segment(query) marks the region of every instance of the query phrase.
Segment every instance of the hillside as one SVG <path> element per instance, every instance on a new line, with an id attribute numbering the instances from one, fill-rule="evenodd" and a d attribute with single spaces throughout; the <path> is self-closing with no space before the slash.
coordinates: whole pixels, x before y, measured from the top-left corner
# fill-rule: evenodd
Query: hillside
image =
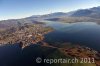
<path id="1" fill-rule="evenodd" d="M 55 18 L 49 18 L 45 20 L 56 21 L 69 22 L 95 22 L 100 23 L 100 18 L 99 20 L 100 16 L 100 10 L 99 12 L 100 8 L 100 7 L 93 7 L 95 8 L 85 9 L 81 9 L 74 11 L 63 14 L 65 15 L 61 14 L 63 15 L 60 14 L 60 16 L 56 16 Z M 55 14 L 54 15 L 55 17 Z"/>

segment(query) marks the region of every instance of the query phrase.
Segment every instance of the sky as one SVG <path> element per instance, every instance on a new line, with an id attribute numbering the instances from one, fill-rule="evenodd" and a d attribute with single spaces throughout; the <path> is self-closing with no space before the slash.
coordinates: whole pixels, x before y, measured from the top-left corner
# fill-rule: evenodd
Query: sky
<path id="1" fill-rule="evenodd" d="M 27 17 L 34 15 L 41 15 L 50 13 L 59 12 L 66 12 L 73 11 L 79 9 L 83 9 L 95 7 L 100 6 L 100 0 L 0 0 L 0 20 L 13 19 L 15 19 Z"/>

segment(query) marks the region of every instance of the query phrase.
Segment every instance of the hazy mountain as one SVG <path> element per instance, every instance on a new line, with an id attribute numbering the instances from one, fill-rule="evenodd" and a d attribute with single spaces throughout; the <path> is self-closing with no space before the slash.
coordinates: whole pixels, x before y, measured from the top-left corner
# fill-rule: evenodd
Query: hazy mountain
<path id="1" fill-rule="evenodd" d="M 55 17 L 66 16 L 66 13 L 60 12 L 55 12 L 57 13 L 53 13 L 41 16 L 44 17 L 44 16 L 47 17 Z"/>
<path id="2" fill-rule="evenodd" d="M 88 9 L 83 9 L 75 11 L 74 13 L 69 16 L 78 17 L 89 17 L 96 18 L 100 18 L 100 7 L 96 7 Z"/>
<path id="3" fill-rule="evenodd" d="M 87 16 L 93 13 L 93 11 L 86 9 L 84 10 L 78 10 L 71 15 L 70 16 L 76 17 Z"/>
<path id="4" fill-rule="evenodd" d="M 48 18 L 54 18 L 58 17 L 67 16 L 67 13 L 60 12 L 57 12 L 48 14 L 36 16 L 32 15 L 34 16 L 30 16 L 34 18 L 34 17 L 41 18 L 45 18 L 43 19 Z"/>
<path id="5" fill-rule="evenodd" d="M 81 9 L 74 11 L 72 11 L 67 13 L 61 12 L 57 12 L 43 15 L 40 15 L 32 16 L 34 19 L 34 17 L 41 18 L 51 18 L 64 17 L 93 17 L 95 14 L 95 17 L 100 17 L 99 14 L 100 16 L 100 5 L 99 7 L 95 7 L 88 9 Z"/>
<path id="6" fill-rule="evenodd" d="M 93 21 L 91 22 L 99 22 L 100 24 L 100 18 L 99 20 L 100 16 L 100 7 L 92 7 L 94 8 L 86 9 L 81 9 L 74 11 L 63 14 L 57 17 L 57 16 L 54 18 L 48 18 L 47 20 L 55 21 L 59 21 L 70 22 L 81 22 L 85 21 L 89 22 Z"/>
<path id="7" fill-rule="evenodd" d="M 96 7 L 94 7 L 89 10 L 91 10 L 97 12 L 99 12 L 100 14 L 100 6 Z"/>

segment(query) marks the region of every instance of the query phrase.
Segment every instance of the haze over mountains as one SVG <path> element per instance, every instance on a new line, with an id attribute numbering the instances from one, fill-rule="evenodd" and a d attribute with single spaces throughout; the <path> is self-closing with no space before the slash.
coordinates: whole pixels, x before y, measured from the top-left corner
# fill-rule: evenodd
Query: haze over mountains
<path id="1" fill-rule="evenodd" d="M 12 26 L 13 27 L 18 26 L 20 24 L 31 23 L 29 24 L 33 23 L 36 23 L 37 21 L 46 20 L 54 21 L 69 22 L 96 22 L 100 23 L 100 18 L 99 20 L 100 16 L 100 6 L 96 7 L 95 7 L 88 9 L 80 9 L 75 11 L 67 12 L 69 13 L 58 12 L 49 14 L 41 15 L 35 15 L 28 17 L 20 19 L 16 19 L 6 20 L 0 21 L 0 28 L 7 28 Z"/>
<path id="2" fill-rule="evenodd" d="M 100 6 L 97 7 L 95 7 L 88 9 L 80 9 L 75 11 L 67 12 L 69 13 L 59 12 L 54 13 L 38 16 L 40 15 L 36 16 L 31 16 L 33 17 L 37 17 L 37 18 L 41 17 L 44 18 L 42 17 L 46 18 L 49 17 L 47 18 L 53 17 L 51 18 L 56 17 L 65 17 L 63 16 L 72 17 L 91 17 L 95 18 L 93 17 L 98 18 L 100 17 Z"/>
<path id="3" fill-rule="evenodd" d="M 75 12 L 69 15 L 69 16 L 76 17 L 83 17 L 81 16 L 86 17 L 99 18 L 100 18 L 100 7 L 93 7 L 95 8 L 86 9 L 82 9 L 75 11 L 73 11 Z"/>
<path id="4" fill-rule="evenodd" d="M 82 9 L 70 12 L 66 13 L 59 12 L 57 13 L 52 13 L 52 17 L 53 16 L 51 19 L 51 14 L 47 14 L 49 15 L 45 18 L 49 17 L 48 18 L 47 20 L 55 21 L 59 21 L 70 22 L 98 22 L 99 24 L 100 20 L 99 17 L 100 19 L 100 7 L 92 7 L 94 8 L 86 9 Z M 43 16 L 42 15 L 42 17 L 43 17 Z"/>

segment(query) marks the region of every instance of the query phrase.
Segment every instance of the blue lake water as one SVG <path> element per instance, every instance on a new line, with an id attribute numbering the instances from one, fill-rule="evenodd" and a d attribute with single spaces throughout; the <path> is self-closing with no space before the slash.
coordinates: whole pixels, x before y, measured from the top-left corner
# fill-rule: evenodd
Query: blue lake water
<path id="1" fill-rule="evenodd" d="M 56 30 L 44 36 L 46 37 L 45 40 L 53 43 L 54 42 L 70 42 L 76 44 L 80 44 L 80 45 L 89 47 L 94 49 L 100 51 L 100 25 L 94 22 L 82 22 L 72 23 L 68 23 L 54 22 L 45 22 L 47 26 L 50 26 L 54 28 Z"/>

